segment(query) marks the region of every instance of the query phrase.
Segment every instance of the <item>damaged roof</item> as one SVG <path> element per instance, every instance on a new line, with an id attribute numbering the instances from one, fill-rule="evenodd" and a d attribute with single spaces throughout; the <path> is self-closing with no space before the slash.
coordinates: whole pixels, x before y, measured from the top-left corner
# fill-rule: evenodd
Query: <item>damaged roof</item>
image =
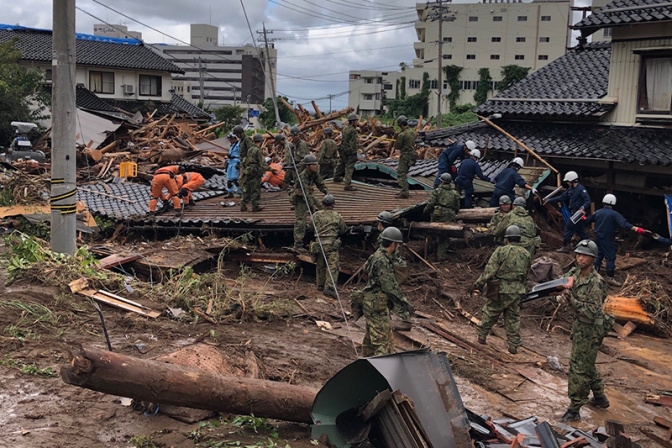
<path id="1" fill-rule="evenodd" d="M 595 124 L 568 124 L 539 122 L 533 123 L 497 121 L 500 127 L 526 144 L 541 156 L 604 160 L 643 165 L 657 165 L 668 166 L 672 165 L 672 130 L 610 126 Z M 458 132 L 453 128 L 425 133 L 422 137 L 425 143 L 439 147 L 450 146 L 450 139 L 473 140 L 479 148 L 486 148 L 493 151 L 514 152 L 516 145 L 511 139 L 492 127 L 485 125 L 471 128 L 460 127 L 462 132 Z"/>
<path id="2" fill-rule="evenodd" d="M 505 117 L 528 117 L 562 119 L 600 117 L 615 107 L 615 104 L 600 104 L 599 100 L 607 94 L 611 51 L 611 42 L 589 43 L 582 48 L 576 48 L 520 81 L 479 106 L 474 111 L 480 115 L 501 114 Z"/>
<path id="3" fill-rule="evenodd" d="M 135 39 L 120 39 L 81 34 L 76 34 L 76 65 L 139 70 L 169 72 L 172 73 L 185 73 L 182 69 L 145 46 L 141 40 Z M 52 63 L 52 31 L 18 26 L 0 24 L 0 44 L 16 39 L 15 46 L 21 52 L 23 60 L 48 63 Z"/>
<path id="4" fill-rule="evenodd" d="M 608 4 L 600 10 L 583 19 L 572 27 L 574 29 L 581 29 L 583 35 L 588 35 L 599 28 L 632 25 L 647 23 L 672 21 L 672 4 L 667 0 L 615 0 Z"/>
<path id="5" fill-rule="evenodd" d="M 211 115 L 179 96 L 173 93 L 170 102 L 133 100 L 105 99 L 103 100 L 116 111 L 119 109 L 132 113 L 138 112 L 145 113 L 152 113 L 155 109 L 157 116 L 177 114 L 179 115 L 184 114 L 190 117 L 198 119 L 210 119 Z"/>

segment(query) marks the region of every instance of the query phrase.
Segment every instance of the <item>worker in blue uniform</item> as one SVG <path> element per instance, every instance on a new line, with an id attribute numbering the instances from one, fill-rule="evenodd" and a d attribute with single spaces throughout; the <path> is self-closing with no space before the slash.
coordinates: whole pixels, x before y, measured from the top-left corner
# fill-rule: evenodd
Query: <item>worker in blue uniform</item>
<path id="1" fill-rule="evenodd" d="M 498 207 L 500 197 L 507 195 L 512 202 L 516 196 L 514 190 L 515 186 L 529 190 L 535 195 L 538 193 L 535 188 L 527 184 L 518 172 L 524 165 L 523 158 L 515 157 L 508 167 L 498 174 L 495 178 L 495 187 L 490 202 L 490 207 Z"/>
<path id="2" fill-rule="evenodd" d="M 577 173 L 573 171 L 568 171 L 562 181 L 569 183 L 569 188 L 564 191 L 562 195 L 548 200 L 548 203 L 564 203 L 569 210 L 571 216 L 581 210 L 584 214 L 590 209 L 591 200 L 587 190 L 579 182 Z M 569 253 L 572 249 L 571 244 L 573 236 L 576 232 L 581 240 L 589 239 L 586 229 L 586 219 L 581 219 L 575 225 L 569 218 L 565 224 L 565 229 L 563 237 L 563 247 L 557 252 Z"/>
<path id="3" fill-rule="evenodd" d="M 459 190 L 464 190 L 464 208 L 472 208 L 472 199 L 474 192 L 473 179 L 477 177 L 487 182 L 490 182 L 490 178 L 484 175 L 478 161 L 481 155 L 479 149 L 475 149 L 470 152 L 470 157 L 462 161 L 456 180 L 456 184 Z"/>
<path id="4" fill-rule="evenodd" d="M 668 246 L 672 246 L 672 238 L 667 238 L 663 237 L 656 233 L 654 233 L 653 235 L 652 233 L 652 238 L 656 241 L 660 243 Z"/>
<path id="5" fill-rule="evenodd" d="M 469 157 L 470 152 L 476 148 L 476 145 L 473 141 L 469 140 L 462 144 L 454 144 L 444 149 L 440 154 L 438 158 L 438 172 L 434 183 L 434 187 L 436 190 L 441 182 L 440 178 L 442 174 L 449 172 L 454 182 L 458 174 L 455 164 L 458 159 L 463 160 Z"/>
<path id="6" fill-rule="evenodd" d="M 241 196 L 241 191 L 239 183 L 239 168 L 240 158 L 239 154 L 240 144 L 235 134 L 231 133 L 227 135 L 230 143 L 228 152 L 228 156 L 226 172 L 227 186 L 227 193 L 226 197 L 231 199 L 235 195 Z"/>
<path id="7" fill-rule="evenodd" d="M 595 267 L 599 273 L 603 259 L 606 259 L 606 283 L 612 286 L 619 287 L 623 284 L 614 279 L 615 271 L 616 249 L 615 237 L 618 228 L 628 229 L 640 234 L 648 233 L 645 229 L 631 225 L 621 214 L 613 209 L 616 204 L 616 197 L 612 194 L 606 194 L 603 199 L 603 208 L 597 211 L 587 218 L 586 225 L 593 223 L 595 224 L 594 230 L 595 236 L 594 241 L 597 245 L 598 249 L 598 255 L 595 261 Z"/>

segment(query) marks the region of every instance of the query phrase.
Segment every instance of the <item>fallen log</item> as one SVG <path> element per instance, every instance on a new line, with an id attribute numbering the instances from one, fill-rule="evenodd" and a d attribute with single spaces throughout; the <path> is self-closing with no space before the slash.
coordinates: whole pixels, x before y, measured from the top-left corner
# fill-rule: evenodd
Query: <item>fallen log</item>
<path id="1" fill-rule="evenodd" d="M 460 209 L 455 219 L 459 221 L 482 222 L 489 222 L 495 212 L 499 208 L 495 207 L 491 207 L 487 208 L 482 208 Z"/>
<path id="2" fill-rule="evenodd" d="M 345 115 L 354 111 L 354 108 L 349 107 L 340 111 L 336 111 L 325 116 L 324 117 L 307 121 L 299 126 L 300 130 L 304 131 L 312 127 L 320 125 L 332 120 L 339 118 L 344 115 Z"/>
<path id="3" fill-rule="evenodd" d="M 444 235 L 459 238 L 467 238 L 467 233 L 471 233 L 471 230 L 463 225 L 455 223 L 431 222 L 410 222 L 409 227 L 413 230 L 429 230 L 438 232 Z"/>
<path id="4" fill-rule="evenodd" d="M 244 415 L 253 414 L 257 417 L 270 418 L 301 423 L 313 423 L 309 413 L 318 390 L 307 387 L 291 385 L 284 383 L 222 375 L 187 367 L 150 360 L 141 359 L 93 348 L 80 347 L 71 353 L 70 363 L 61 367 L 60 376 L 65 383 L 112 395 L 132 398 L 143 401 Z"/>

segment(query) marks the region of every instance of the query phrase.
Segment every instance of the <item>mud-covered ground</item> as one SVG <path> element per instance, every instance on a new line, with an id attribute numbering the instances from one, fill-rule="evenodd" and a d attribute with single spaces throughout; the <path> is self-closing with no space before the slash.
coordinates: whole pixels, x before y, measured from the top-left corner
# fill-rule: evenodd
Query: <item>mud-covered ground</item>
<path id="1" fill-rule="evenodd" d="M 312 447 L 309 426 L 225 415 L 190 425 L 161 414 L 148 417 L 128 406 L 126 400 L 64 384 L 58 375 L 60 367 L 69 361 L 69 350 L 80 344 L 106 348 L 99 317 L 88 300 L 58 288 L 20 280 L 4 287 L 7 273 L 2 274 L 0 294 L 0 447 L 204 447 L 211 446 Z M 474 325 L 454 310 L 454 300 L 459 300 L 465 310 L 477 317 L 484 299 L 469 296 L 470 287 L 481 270 L 492 248 L 458 250 L 449 261 L 436 264 L 437 272 L 418 262 L 410 262 L 410 276 L 403 288 L 423 317 L 416 317 L 412 332 L 395 335 L 399 351 L 428 345 L 449 355 L 465 405 L 479 414 L 523 418 L 533 415 L 555 424 L 566 408 L 566 376 L 570 347 L 568 331 L 572 318 L 565 307 L 546 299 L 522 309 L 522 333 L 525 347 L 516 357 L 507 354 L 503 328 L 497 328 L 484 350 L 455 345 L 422 327 L 423 322 L 437 322 L 466 340 L 475 341 Z M 141 358 L 154 358 L 198 342 L 218 348 L 236 368 L 245 352 L 255 353 L 261 378 L 318 387 L 353 359 L 364 332 L 362 320 L 345 326 L 338 302 L 316 292 L 309 268 L 301 273 L 274 276 L 271 281 L 261 265 L 247 272 L 246 286 L 273 292 L 268 300 L 289 299 L 294 304 L 290 317 L 268 321 L 247 316 L 241 321 L 231 317 L 216 325 L 191 317 L 177 321 L 164 316 L 152 320 L 103 306 L 107 326 L 114 351 Z M 638 431 L 640 427 L 654 428 L 652 420 L 656 415 L 671 420 L 670 409 L 643 403 L 646 395 L 672 390 L 672 346 L 667 341 L 638 330 L 626 339 L 607 338 L 597 362 L 613 406 L 607 411 L 584 408 L 580 428 L 591 429 L 611 419 L 625 423 L 629 434 L 643 446 L 655 446 Z M 651 263 L 633 269 L 627 274 L 658 281 L 672 293 L 672 268 L 661 263 L 664 253 L 652 251 L 644 253 Z M 221 267 L 233 281 L 240 275 L 239 265 L 226 264 Z M 564 372 L 549 369 L 546 356 L 558 356 Z M 344 263 L 354 271 L 364 259 L 349 255 Z M 564 267 L 571 259 L 570 255 L 547 253 Z M 170 300 L 161 303 L 133 298 L 162 311 Z M 329 321 L 332 330 L 319 330 L 315 320 Z M 344 289 L 343 303 L 346 307 L 351 285 Z M 33 305 L 28 311 L 16 303 Z"/>

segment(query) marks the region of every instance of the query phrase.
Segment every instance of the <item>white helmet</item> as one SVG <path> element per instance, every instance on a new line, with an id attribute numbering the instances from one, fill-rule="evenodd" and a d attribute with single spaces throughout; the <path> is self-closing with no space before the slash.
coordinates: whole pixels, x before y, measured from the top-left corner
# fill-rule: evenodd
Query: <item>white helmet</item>
<path id="1" fill-rule="evenodd" d="M 522 158 L 518 157 L 517 157 L 512 160 L 512 163 L 514 163 L 518 165 L 522 168 L 524 166 L 524 162 Z"/>
<path id="2" fill-rule="evenodd" d="M 565 182 L 572 182 L 577 181 L 579 176 L 578 175 L 577 173 L 573 171 L 570 171 L 566 173 L 563 180 Z"/>
<path id="3" fill-rule="evenodd" d="M 473 141 L 469 140 L 465 142 L 465 145 L 468 150 L 472 151 L 476 149 L 476 145 Z"/>
<path id="4" fill-rule="evenodd" d="M 609 205 L 613 206 L 616 205 L 616 199 L 615 195 L 611 194 L 606 194 L 602 200 L 603 204 Z"/>
<path id="5" fill-rule="evenodd" d="M 265 160 L 266 163 L 270 163 L 271 161 L 271 157 L 266 157 Z"/>
<path id="6" fill-rule="evenodd" d="M 477 149 L 475 149 L 470 152 L 470 156 L 476 159 L 479 159 L 481 156 L 481 154 L 479 150 Z"/>

